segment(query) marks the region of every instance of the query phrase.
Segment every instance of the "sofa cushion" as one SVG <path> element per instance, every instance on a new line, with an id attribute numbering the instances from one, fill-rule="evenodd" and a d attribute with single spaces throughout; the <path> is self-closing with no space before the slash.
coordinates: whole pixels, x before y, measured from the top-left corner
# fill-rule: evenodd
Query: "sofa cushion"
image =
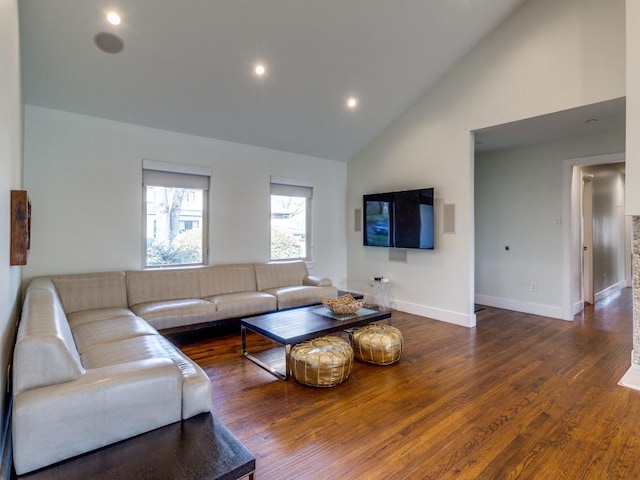
<path id="1" fill-rule="evenodd" d="M 61 298 L 66 314 L 79 311 L 112 307 L 128 307 L 125 277 L 124 272 L 106 272 L 104 273 L 92 273 L 55 276 L 51 277 Z"/>
<path id="2" fill-rule="evenodd" d="M 70 325 L 73 328 L 81 324 L 99 321 L 128 316 L 135 317 L 135 314 L 128 308 L 113 307 L 115 308 L 105 308 L 90 310 L 80 311 L 69 314 L 67 314 L 67 318 Z"/>
<path id="3" fill-rule="evenodd" d="M 157 331 L 148 323 L 139 317 L 131 316 L 123 317 L 85 323 L 80 324 L 72 329 L 73 336 L 78 350 L 81 354 L 87 350 L 97 345 L 123 340 L 129 338 L 145 335 L 156 335 Z"/>
<path id="4" fill-rule="evenodd" d="M 273 295 L 262 292 L 243 292 L 239 293 L 232 293 L 204 298 L 217 306 L 217 319 L 224 319 L 250 315 L 273 311 L 277 309 L 277 300 Z"/>
<path id="5" fill-rule="evenodd" d="M 147 321 L 158 330 L 211 321 L 216 320 L 216 306 L 212 303 L 200 298 L 160 301 L 139 304 L 131 307 L 133 312 Z"/>
<path id="6" fill-rule="evenodd" d="M 14 354 L 13 383 L 14 395 L 24 390 L 70 381 L 79 378 L 84 372 L 68 322 L 52 283 L 49 282 L 50 288 L 28 288 L 23 306 L 22 317 L 18 330 Z"/>
<path id="7" fill-rule="evenodd" d="M 259 264 L 255 264 L 257 288 L 260 291 L 281 287 L 302 285 L 304 277 L 308 275 L 306 264 L 302 261 L 294 261 L 290 262 L 278 262 Z"/>
<path id="8" fill-rule="evenodd" d="M 228 265 L 219 265 L 203 268 L 198 270 L 200 282 L 200 297 L 204 298 L 216 295 L 243 292 L 254 292 L 257 290 L 254 266 L 251 264 L 230 264 Z"/>
<path id="9" fill-rule="evenodd" d="M 175 269 L 144 271 L 129 271 L 126 275 L 126 283 L 129 306 L 138 305 L 144 303 L 178 299 L 201 298 L 200 292 L 198 268 L 190 268 L 188 269 Z"/>
<path id="10" fill-rule="evenodd" d="M 335 297 L 337 294 L 337 288 L 332 286 L 319 287 L 313 286 L 292 286 L 288 287 L 282 287 L 265 290 L 265 292 L 274 295 L 277 299 L 278 310 L 321 303 L 320 296 L 326 296 Z"/>
<path id="11" fill-rule="evenodd" d="M 85 351 L 80 358 L 87 369 L 101 368 L 106 366 L 154 358 L 169 358 L 180 368 L 183 378 L 183 398 L 182 413 L 184 419 L 199 413 L 210 411 L 212 398 L 210 381 L 202 369 L 194 362 L 186 357 L 168 341 L 159 335 L 146 335 L 116 342 L 98 345 Z"/>

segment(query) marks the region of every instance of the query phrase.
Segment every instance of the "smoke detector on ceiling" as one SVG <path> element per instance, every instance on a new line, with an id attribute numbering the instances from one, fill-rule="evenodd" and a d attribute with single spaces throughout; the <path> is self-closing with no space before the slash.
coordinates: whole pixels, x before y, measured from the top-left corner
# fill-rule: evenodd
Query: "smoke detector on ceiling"
<path id="1" fill-rule="evenodd" d="M 101 32 L 96 34 L 94 38 L 94 42 L 99 49 L 104 52 L 114 54 L 121 52 L 124 48 L 124 43 L 122 39 L 118 36 L 112 33 L 108 32 Z"/>

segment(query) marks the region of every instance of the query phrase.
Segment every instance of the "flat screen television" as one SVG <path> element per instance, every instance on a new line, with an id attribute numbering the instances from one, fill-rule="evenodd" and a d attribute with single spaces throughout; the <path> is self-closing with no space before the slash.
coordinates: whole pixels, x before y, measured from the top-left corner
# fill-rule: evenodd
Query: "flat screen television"
<path id="1" fill-rule="evenodd" d="M 434 187 L 421 189 L 363 195 L 364 226 L 363 233 L 363 245 L 369 246 L 422 249 L 434 249 Z"/>

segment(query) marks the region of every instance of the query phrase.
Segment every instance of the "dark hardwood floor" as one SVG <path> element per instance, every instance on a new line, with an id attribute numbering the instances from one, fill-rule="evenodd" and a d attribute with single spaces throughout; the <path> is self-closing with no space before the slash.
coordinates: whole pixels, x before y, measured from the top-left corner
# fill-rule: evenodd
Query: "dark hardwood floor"
<path id="1" fill-rule="evenodd" d="M 640 392 L 616 385 L 631 363 L 632 323 L 631 289 L 627 289 L 594 305 L 570 322 L 490 308 L 479 311 L 477 328 L 469 329 L 395 311 L 392 319 L 406 339 L 400 363 L 386 367 L 355 363 L 350 379 L 329 390 L 307 387 L 292 381 L 280 381 L 241 356 L 239 332 L 215 338 L 177 337 L 171 339 L 204 368 L 214 384 L 214 413 L 256 457 L 257 480 L 279 479 L 636 479 L 640 478 Z"/>

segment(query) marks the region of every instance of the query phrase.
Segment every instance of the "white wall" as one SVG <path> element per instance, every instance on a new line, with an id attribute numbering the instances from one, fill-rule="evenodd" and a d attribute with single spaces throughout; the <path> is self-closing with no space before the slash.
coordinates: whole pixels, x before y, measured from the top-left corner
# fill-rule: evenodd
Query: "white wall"
<path id="1" fill-rule="evenodd" d="M 346 167 L 344 163 L 143 127 L 27 105 L 25 109 L 24 182 L 32 197 L 32 227 L 31 259 L 24 271 L 24 281 L 38 275 L 142 268 L 142 197 L 141 162 L 143 158 L 211 167 L 212 171 L 210 191 L 210 264 L 269 260 L 270 216 L 269 184 L 271 175 L 310 180 L 314 186 L 313 209 L 314 274 L 329 276 L 339 286 L 346 285 L 345 217 Z"/>
<path id="2" fill-rule="evenodd" d="M 640 185 L 640 137 L 638 133 L 640 129 L 640 3 L 636 0 L 626 0 L 626 96 L 626 129 L 627 133 L 626 144 L 627 159 L 626 166 L 626 180 L 628 185 Z M 626 188 L 625 214 L 640 216 L 640 188 Z"/>
<path id="3" fill-rule="evenodd" d="M 0 290 L 0 388 L 5 392 L 7 364 L 11 361 L 15 331 L 16 319 L 19 307 L 19 297 L 21 273 L 22 267 L 13 267 L 9 265 L 10 238 L 9 234 L 10 216 L 10 190 L 22 188 L 22 104 L 20 82 L 19 38 L 18 21 L 18 9 L 17 0 L 0 0 L 0 217 Z M 4 425 L 5 401 L 5 394 L 0 392 L 0 425 Z"/>
<path id="4" fill-rule="evenodd" d="M 435 186 L 437 200 L 437 244 L 434 252 L 408 252 L 406 263 L 388 261 L 385 250 L 362 247 L 361 234 L 350 229 L 348 241 L 348 281 L 350 289 L 366 289 L 366 279 L 373 274 L 381 274 L 394 280 L 396 302 L 399 309 L 465 325 L 474 325 L 473 304 L 473 237 L 473 148 L 469 132 L 477 129 L 624 96 L 625 90 L 625 69 L 624 0 L 531 0 L 523 5 L 514 15 L 473 49 L 470 54 L 370 145 L 349 163 L 348 211 L 351 217 L 354 209 L 361 208 L 361 195 L 383 190 Z M 441 220 L 443 202 L 456 205 L 456 234 L 442 235 Z"/>
<path id="5" fill-rule="evenodd" d="M 571 186 L 564 184 L 565 159 L 601 155 L 625 150 L 625 130 L 489 152 L 478 153 L 475 158 L 475 290 L 477 303 L 563 319 L 563 224 L 571 219 L 564 219 L 564 191 Z M 531 291 L 531 282 L 536 283 L 536 291 Z M 622 277 L 624 280 L 624 263 L 622 263 Z M 622 244 L 620 255 L 625 250 Z"/>

